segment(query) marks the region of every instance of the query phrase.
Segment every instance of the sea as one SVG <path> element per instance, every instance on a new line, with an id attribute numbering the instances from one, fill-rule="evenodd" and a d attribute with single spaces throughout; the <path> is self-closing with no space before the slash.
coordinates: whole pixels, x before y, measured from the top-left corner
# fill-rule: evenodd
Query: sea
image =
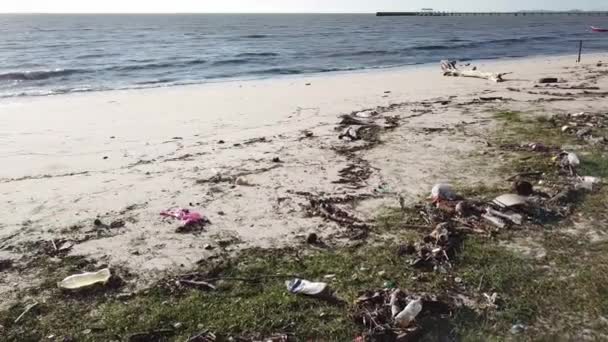
<path id="1" fill-rule="evenodd" d="M 608 17 L 572 16 L 473 16 L 451 17 L 377 17 L 373 14 L 234 14 L 86 15 L 0 14 L 0 97 L 38 96 L 119 89 L 158 87 L 306 74 L 313 74 L 398 67 L 439 62 L 443 59 L 468 60 L 513 58 L 531 56 L 572 55 L 578 53 L 579 41 L 583 40 L 583 53 L 608 52 L 608 33 L 591 33 L 589 26 L 608 27 Z"/>

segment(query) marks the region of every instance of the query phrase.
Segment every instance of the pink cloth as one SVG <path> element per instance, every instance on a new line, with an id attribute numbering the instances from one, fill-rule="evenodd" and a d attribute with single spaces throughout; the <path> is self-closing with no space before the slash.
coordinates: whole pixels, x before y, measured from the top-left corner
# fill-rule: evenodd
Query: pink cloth
<path id="1" fill-rule="evenodd" d="M 192 212 L 187 209 L 180 208 L 176 209 L 172 209 L 164 211 L 159 214 L 166 217 L 172 217 L 180 220 L 183 225 L 189 225 L 199 223 L 205 220 L 204 216 L 196 212 Z"/>

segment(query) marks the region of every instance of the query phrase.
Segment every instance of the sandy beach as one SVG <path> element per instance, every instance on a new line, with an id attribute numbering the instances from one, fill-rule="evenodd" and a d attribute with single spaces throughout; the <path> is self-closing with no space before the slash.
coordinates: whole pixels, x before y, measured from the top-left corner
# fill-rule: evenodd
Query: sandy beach
<path id="1" fill-rule="evenodd" d="M 361 72 L 219 83 L 138 90 L 98 92 L 55 96 L 0 99 L 0 206 L 4 215 L 0 223 L 0 257 L 24 264 L 41 249 L 68 246 L 70 255 L 81 255 L 102 264 L 124 268 L 135 274 L 133 284 L 145 284 L 170 272 L 183 272 L 219 253 L 249 247 L 275 247 L 302 243 L 311 232 L 328 241 L 348 243 L 349 229 L 311 213 L 306 210 L 312 196 L 353 196 L 358 199 L 340 205 L 343 209 L 362 221 L 371 220 L 384 205 L 398 206 L 399 195 L 408 203 L 427 195 L 433 184 L 443 181 L 459 184 L 496 181 L 491 171 L 497 166 L 475 157 L 486 144 L 484 137 L 495 126 L 490 114 L 505 105 L 530 113 L 537 111 L 560 113 L 598 110 L 606 107 L 608 65 L 597 65 L 606 55 L 585 55 L 581 64 L 576 64 L 574 56 L 472 62 L 482 71 L 511 72 L 502 84 L 474 78 L 444 77 L 438 65 Z M 365 147 L 366 142 L 341 139 L 340 115 L 346 114 L 381 122 L 395 116 L 399 126 L 382 128 L 377 142 Z M 179 221 L 162 217 L 159 212 L 173 208 L 188 208 L 204 215 L 212 222 L 199 231 L 178 234 Z M 0 281 L 0 296 L 36 285 L 36 269 L 29 272 L 8 272 Z M 551 76 L 563 79 L 562 88 L 535 88 L 537 79 Z M 580 85 L 600 87 L 591 93 L 565 88 Z M 98 218 L 105 226 L 117 221 L 116 228 L 100 228 L 93 223 Z"/>

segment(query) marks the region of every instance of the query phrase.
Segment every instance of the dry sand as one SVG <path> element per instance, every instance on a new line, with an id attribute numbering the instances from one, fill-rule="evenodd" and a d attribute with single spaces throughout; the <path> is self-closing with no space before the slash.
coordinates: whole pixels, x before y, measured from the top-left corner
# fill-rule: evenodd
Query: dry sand
<path id="1" fill-rule="evenodd" d="M 104 263 L 129 269 L 141 279 L 152 280 L 166 272 L 183 271 L 223 249 L 232 250 L 250 246 L 273 247 L 302 242 L 307 233 L 315 232 L 326 239 L 340 239 L 346 232 L 336 224 L 306 214 L 307 193 L 332 196 L 373 195 L 370 199 L 349 203 L 344 207 L 362 219 L 371 219 L 382 205 L 398 206 L 398 194 L 410 202 L 426 194 L 436 181 L 465 182 L 494 181 L 490 175 L 494 166 L 471 156 L 486 144 L 484 137 L 492 128 L 492 110 L 507 108 L 531 111 L 579 111 L 600 108 L 607 103 L 596 95 L 563 102 L 565 95 L 529 94 L 546 90 L 533 88 L 538 77 L 561 76 L 571 85 L 583 82 L 608 89 L 602 71 L 608 68 L 595 66 L 601 55 L 585 56 L 590 63 L 577 65 L 573 56 L 485 62 L 477 65 L 482 71 L 513 72 L 504 83 L 493 83 L 486 80 L 442 77 L 438 65 L 357 73 L 233 82 L 191 86 L 0 100 L 0 206 L 3 214 L 0 223 L 0 258 L 12 258 L 15 263 L 26 262 L 36 249 L 68 241 L 74 244 L 69 255 L 83 255 Z M 342 149 L 362 143 L 338 140 L 339 114 L 376 109 L 380 117 L 399 116 L 401 126 L 381 133 L 381 144 L 349 154 Z M 185 207 L 203 213 L 213 222 L 198 234 L 174 232 L 180 223 L 158 215 L 163 209 Z M 15 292 L 19 286 L 34 285 L 35 272 L 4 272 L 7 276 L 0 279 L 0 293 Z M 340 171 L 352 164 L 368 172 L 359 182 L 340 183 Z M 94 226 L 96 217 L 107 223 L 124 219 L 124 227 L 107 229 Z M 493 101 L 470 102 L 480 97 L 497 96 L 513 99 L 509 103 Z M 218 174 L 233 180 L 214 183 L 210 180 Z M 559 101 L 537 101 L 556 97 Z M 305 129 L 314 134 L 306 138 Z"/>

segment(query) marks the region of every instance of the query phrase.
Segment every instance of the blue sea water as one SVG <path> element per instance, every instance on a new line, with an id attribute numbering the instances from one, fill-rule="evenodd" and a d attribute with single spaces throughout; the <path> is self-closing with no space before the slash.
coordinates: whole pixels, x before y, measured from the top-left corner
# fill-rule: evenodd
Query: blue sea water
<path id="1" fill-rule="evenodd" d="M 171 15 L 12 15 L 0 15 L 0 97 L 43 95 L 88 91 L 164 86 L 225 80 L 378 68 L 438 62 L 446 58 L 463 60 L 550 55 L 574 54 L 578 52 L 578 40 L 584 40 L 584 52 L 608 51 L 608 34 L 590 32 L 589 25 L 608 27 L 608 17 L 564 16 L 489 16 L 467 17 L 377 17 L 372 14 L 229 15 L 225 14 Z"/>

